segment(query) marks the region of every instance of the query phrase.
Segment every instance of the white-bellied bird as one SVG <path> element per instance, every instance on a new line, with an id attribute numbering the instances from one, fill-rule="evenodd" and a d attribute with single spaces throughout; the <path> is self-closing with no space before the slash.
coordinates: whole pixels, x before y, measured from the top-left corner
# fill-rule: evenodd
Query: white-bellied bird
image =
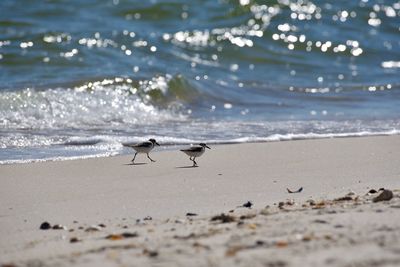
<path id="1" fill-rule="evenodd" d="M 197 166 L 197 162 L 195 160 L 196 158 L 201 156 L 205 151 L 205 147 L 206 148 L 210 149 L 211 148 L 204 143 L 200 143 L 200 144 L 186 149 L 182 149 L 181 151 L 188 155 L 190 160 L 193 162 L 193 167 L 195 167 Z"/>
<path id="2" fill-rule="evenodd" d="M 132 160 L 133 164 L 137 155 L 137 154 L 142 153 L 147 155 L 151 162 L 155 162 L 155 160 L 151 159 L 149 155 L 149 152 L 153 149 L 155 145 L 160 146 L 155 139 L 150 139 L 147 141 L 132 145 L 126 145 L 132 148 L 136 151 L 133 159 Z"/>

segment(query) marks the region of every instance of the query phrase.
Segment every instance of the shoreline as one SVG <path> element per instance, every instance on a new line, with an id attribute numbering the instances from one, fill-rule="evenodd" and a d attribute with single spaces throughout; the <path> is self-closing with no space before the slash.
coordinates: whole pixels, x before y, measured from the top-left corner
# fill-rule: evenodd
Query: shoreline
<path id="1" fill-rule="evenodd" d="M 317 200 L 337 198 L 352 191 L 363 194 L 372 188 L 400 189 L 400 135 L 372 137 L 299 140 L 287 142 L 248 143 L 244 144 L 212 146 L 198 161 L 199 168 L 186 168 L 192 164 L 186 155 L 177 151 L 166 151 L 150 154 L 157 162 L 149 164 L 145 156 L 139 155 L 137 160 L 148 164 L 130 166 L 131 155 L 92 159 L 5 165 L 0 165 L 0 233 L 2 237 L 0 244 L 1 263 L 21 261 L 22 265 L 32 259 L 44 260 L 68 254 L 76 249 L 67 240 L 77 232 L 55 231 L 45 232 L 38 229 L 43 221 L 75 228 L 74 220 L 86 227 L 95 224 L 115 225 L 106 229 L 108 233 L 121 230 L 116 226 L 125 222 L 130 225 L 148 216 L 158 222 L 173 218 L 184 218 L 186 213 L 195 213 L 204 218 L 220 213 L 225 213 L 250 200 L 254 205 L 254 210 L 261 210 L 267 205 L 274 205 L 289 198 L 299 204 L 311 199 Z M 303 191 L 297 194 L 288 194 L 286 188 L 296 190 L 301 187 Z M 84 248 L 90 250 L 92 242 L 81 242 Z M 105 256 L 100 252 L 95 258 Z"/>
<path id="2" fill-rule="evenodd" d="M 219 146 L 224 145 L 233 145 L 263 143 L 268 143 L 294 141 L 319 140 L 328 139 L 355 138 L 377 137 L 390 136 L 396 136 L 400 135 L 400 131 L 394 129 L 389 131 L 379 132 L 365 132 L 326 134 L 304 134 L 284 135 L 276 134 L 263 138 L 259 138 L 256 140 L 241 141 L 241 138 L 229 141 L 225 141 L 219 142 L 215 141 L 206 143 Z M 76 156 L 62 156 L 39 159 L 13 160 L 6 160 L 0 161 L 0 165 L 28 164 L 32 163 L 55 162 L 60 161 L 81 160 L 101 158 L 106 158 L 130 155 L 132 153 L 120 153 L 116 151 L 111 152 L 104 152 L 99 154 Z M 190 146 L 190 144 L 163 143 L 161 149 L 151 152 L 153 153 L 178 150 L 178 148 Z M 196 145 L 196 142 L 192 143 Z"/>

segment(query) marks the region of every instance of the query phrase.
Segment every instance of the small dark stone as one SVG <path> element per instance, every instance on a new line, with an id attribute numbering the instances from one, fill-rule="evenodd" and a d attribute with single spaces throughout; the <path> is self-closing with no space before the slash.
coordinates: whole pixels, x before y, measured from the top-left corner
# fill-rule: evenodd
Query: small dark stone
<path id="1" fill-rule="evenodd" d="M 124 238 L 131 238 L 138 237 L 138 234 L 135 232 L 131 233 L 129 232 L 125 232 L 121 234 Z"/>
<path id="2" fill-rule="evenodd" d="M 51 227 L 50 223 L 46 222 L 44 222 L 40 225 L 40 229 L 43 230 L 47 230 L 51 228 Z"/>
<path id="3" fill-rule="evenodd" d="M 188 212 L 187 214 L 186 212 L 186 216 L 196 216 L 199 214 L 193 213 Z"/>
<path id="4" fill-rule="evenodd" d="M 81 241 L 76 237 L 73 237 L 71 238 L 70 239 L 70 243 L 76 243 Z"/>
<path id="5" fill-rule="evenodd" d="M 106 225 L 102 223 L 101 223 L 97 226 L 104 228 L 106 228 Z"/>
<path id="6" fill-rule="evenodd" d="M 248 201 L 242 205 L 242 207 L 249 208 L 250 209 L 253 205 L 254 204 L 250 201 Z"/>
<path id="7" fill-rule="evenodd" d="M 377 197 L 373 198 L 373 202 L 388 201 L 392 199 L 393 197 L 393 192 L 390 190 L 385 189 L 385 190 L 382 191 Z"/>
<path id="8" fill-rule="evenodd" d="M 64 226 L 60 224 L 55 224 L 57 225 L 53 225 L 52 229 L 57 230 L 63 230 L 66 228 Z"/>
<path id="9" fill-rule="evenodd" d="M 384 191 L 386 189 L 382 187 L 383 188 L 381 188 L 377 191 Z"/>
<path id="10" fill-rule="evenodd" d="M 279 208 L 284 208 L 282 207 L 286 204 L 283 202 L 279 202 L 278 205 Z"/>
<path id="11" fill-rule="evenodd" d="M 150 216 L 146 216 L 146 217 L 142 219 L 144 220 L 152 220 L 152 217 Z"/>
<path id="12" fill-rule="evenodd" d="M 377 193 L 378 192 L 374 189 L 371 189 L 371 191 L 370 189 L 368 193 L 373 194 Z"/>
<path id="13" fill-rule="evenodd" d="M 233 213 L 234 211 L 235 210 L 230 210 L 229 213 Z"/>
<path id="14" fill-rule="evenodd" d="M 261 240 L 257 240 L 256 242 L 256 246 L 261 246 L 265 245 L 265 242 Z"/>

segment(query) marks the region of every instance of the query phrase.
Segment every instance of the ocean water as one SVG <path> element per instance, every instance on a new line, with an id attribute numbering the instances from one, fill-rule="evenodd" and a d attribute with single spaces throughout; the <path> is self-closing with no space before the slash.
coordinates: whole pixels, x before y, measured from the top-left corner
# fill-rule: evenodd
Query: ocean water
<path id="1" fill-rule="evenodd" d="M 1 0 L 0 5 L 0 164 L 47 160 L 93 157 L 132 153 L 122 144 L 138 142 L 153 137 L 166 146 L 187 144 L 203 141 L 210 143 L 233 143 L 352 136 L 400 134 L 400 1 L 375 0 L 333 1 L 285 0 L 264 1 L 246 0 L 143 0 L 75 0 L 19 1 Z"/>

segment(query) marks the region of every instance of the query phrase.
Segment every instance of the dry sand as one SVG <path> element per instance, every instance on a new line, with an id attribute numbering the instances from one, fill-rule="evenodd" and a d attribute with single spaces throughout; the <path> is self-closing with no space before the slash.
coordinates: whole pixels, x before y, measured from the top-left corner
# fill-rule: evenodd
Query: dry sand
<path id="1" fill-rule="evenodd" d="M 129 165 L 131 156 L 57 162 L 9 165 L 0 166 L 0 264 L 13 264 L 17 266 L 189 266 L 400 266 L 400 260 L 400 177 L 400 136 L 331 139 L 215 146 L 197 161 L 200 168 L 185 168 L 191 163 L 183 153 L 174 151 L 155 152 L 151 156 L 158 162 L 139 165 Z M 374 203 L 370 200 L 381 192 L 365 195 L 371 188 L 378 189 L 382 187 L 392 189 L 394 196 L 390 201 Z M 38 230 L 43 221 L 66 226 L 63 230 Z M 232 222 L 211 221 L 211 217 L 224 212 Z M 250 200 L 255 205 L 250 209 L 236 207 Z M 302 193 L 289 194 L 285 188 L 295 189 L 303 187 Z M 149 162 L 145 156 L 138 155 L 137 162 Z M 350 193 L 344 201 L 333 201 Z M 187 212 L 199 214 L 191 217 L 185 216 Z"/>

